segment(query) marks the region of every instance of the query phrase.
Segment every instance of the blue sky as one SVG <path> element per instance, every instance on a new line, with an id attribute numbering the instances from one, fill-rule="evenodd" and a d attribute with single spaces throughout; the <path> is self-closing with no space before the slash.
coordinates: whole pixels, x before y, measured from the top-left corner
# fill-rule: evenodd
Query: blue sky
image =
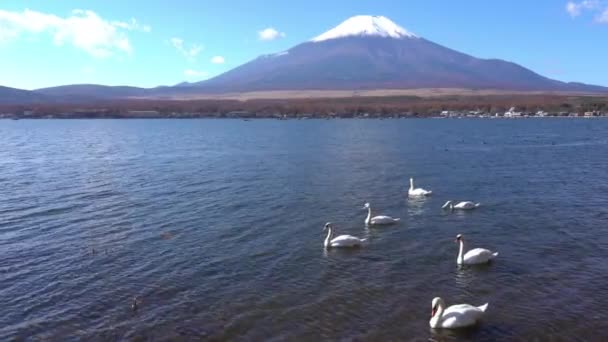
<path id="1" fill-rule="evenodd" d="M 122 1 L 115 0 L 61 1 L 35 0 L 0 0 L 0 85 L 29 89 L 65 84 L 88 83 L 143 86 L 171 85 L 184 81 L 196 81 L 212 77 L 248 61 L 260 55 L 284 50 L 318 35 L 354 15 L 363 14 L 384 15 L 411 32 L 442 45 L 482 58 L 499 58 L 515 62 L 546 76 L 566 81 L 577 81 L 608 86 L 608 0 L 565 1 L 557 0 L 508 0 L 493 1 L 479 0 L 457 1 L 433 0 L 312 0 L 293 2 L 276 0 L 268 1 L 233 0 L 219 1 L 172 0 Z"/>

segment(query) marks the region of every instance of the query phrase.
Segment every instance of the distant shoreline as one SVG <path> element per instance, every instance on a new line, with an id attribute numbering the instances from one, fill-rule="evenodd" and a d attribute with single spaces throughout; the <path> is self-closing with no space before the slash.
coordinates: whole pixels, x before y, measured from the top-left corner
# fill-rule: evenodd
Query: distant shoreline
<path id="1" fill-rule="evenodd" d="M 608 116 L 608 95 L 601 96 L 552 94 L 544 94 L 444 95 L 431 97 L 408 95 L 382 96 L 255 99 L 240 100 L 232 99 L 164 100 L 138 99 L 108 100 L 92 100 L 84 102 L 65 102 L 26 104 L 0 104 L 0 118 L 45 118 L 49 119 L 84 118 L 239 118 L 247 119 L 262 118 L 287 119 L 310 118 L 386 118 L 447 117 L 546 116 Z"/>
<path id="2" fill-rule="evenodd" d="M 161 116 L 152 117 L 136 116 L 128 116 L 114 117 L 110 116 L 98 117 L 76 117 L 78 116 L 66 117 L 36 116 L 30 117 L 0 117 L 0 120 L 9 121 L 36 120 L 238 120 L 242 121 L 263 120 L 289 121 L 312 120 L 387 120 L 410 119 L 433 119 L 456 120 L 460 119 L 479 120 L 514 120 L 537 119 L 597 119 L 608 118 L 608 113 L 598 116 L 529 116 L 515 117 L 493 116 L 465 116 L 455 117 L 433 116 L 416 116 L 382 117 L 378 116 L 366 117 L 330 117 L 308 116 L 277 118 L 273 117 L 226 117 L 204 116 L 175 117 Z"/>

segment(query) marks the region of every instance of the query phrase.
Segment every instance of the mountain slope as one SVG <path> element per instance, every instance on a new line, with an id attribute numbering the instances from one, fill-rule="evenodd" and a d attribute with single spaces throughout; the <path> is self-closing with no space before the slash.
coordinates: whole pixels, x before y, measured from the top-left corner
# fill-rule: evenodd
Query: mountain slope
<path id="1" fill-rule="evenodd" d="M 190 85 L 201 90 L 222 92 L 235 91 L 322 89 L 369 89 L 392 88 L 404 89 L 421 88 L 453 88 L 566 91 L 607 91 L 608 88 L 566 83 L 549 79 L 516 64 L 498 59 L 479 59 L 439 45 L 418 36 L 400 27 L 385 17 L 357 16 L 347 20 L 333 29 L 309 41 L 277 54 L 263 56 L 209 80 Z"/>
<path id="2" fill-rule="evenodd" d="M 138 97 L 147 95 L 151 90 L 147 89 L 127 86 L 109 86 L 90 84 L 80 84 L 76 85 L 69 85 L 45 88 L 37 89 L 36 92 L 44 95 L 70 99 L 70 98 L 87 99 L 107 99 L 131 97 Z"/>
<path id="3" fill-rule="evenodd" d="M 19 89 L 0 86 L 0 104 L 27 104 L 39 102 L 44 102 L 50 99 L 46 96 L 42 95 L 32 91 L 24 90 Z"/>

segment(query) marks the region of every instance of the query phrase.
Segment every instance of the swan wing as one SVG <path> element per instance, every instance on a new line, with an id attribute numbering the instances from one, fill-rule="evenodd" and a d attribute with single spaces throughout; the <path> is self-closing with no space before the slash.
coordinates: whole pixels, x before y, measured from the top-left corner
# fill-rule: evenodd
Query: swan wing
<path id="1" fill-rule="evenodd" d="M 476 248 L 467 252 L 464 256 L 464 260 L 465 264 L 473 264 L 486 263 L 498 255 L 487 249 L 481 248 Z"/>
<path id="2" fill-rule="evenodd" d="M 331 240 L 331 245 L 334 247 L 346 247 L 357 246 L 361 244 L 365 240 L 357 238 L 357 237 L 349 235 L 341 235 Z"/>
<path id="3" fill-rule="evenodd" d="M 483 316 L 484 311 L 478 307 L 473 306 L 468 304 L 461 304 L 457 305 L 453 305 L 447 308 L 444 312 L 442 318 L 441 326 L 445 328 L 458 328 L 470 326 L 475 325 L 479 319 Z M 487 303 L 484 308 L 484 310 L 487 306 Z"/>
<path id="4" fill-rule="evenodd" d="M 432 192 L 433 191 L 429 191 L 422 188 L 415 188 L 417 189 L 412 189 L 408 191 L 409 194 L 413 196 L 419 196 L 430 195 Z"/>
<path id="5" fill-rule="evenodd" d="M 445 309 L 444 313 L 444 317 L 447 314 L 453 313 L 464 314 L 468 314 L 471 312 L 483 312 L 480 308 L 469 304 L 458 304 L 456 305 L 452 305 Z"/>
<path id="6" fill-rule="evenodd" d="M 473 209 L 477 207 L 475 203 L 473 202 L 467 201 L 463 201 L 454 206 L 454 208 L 461 209 Z"/>
<path id="7" fill-rule="evenodd" d="M 374 224 L 385 224 L 392 223 L 396 222 L 400 220 L 399 218 L 396 219 L 389 216 L 385 216 L 381 215 L 383 216 L 378 216 L 371 218 L 371 223 Z"/>

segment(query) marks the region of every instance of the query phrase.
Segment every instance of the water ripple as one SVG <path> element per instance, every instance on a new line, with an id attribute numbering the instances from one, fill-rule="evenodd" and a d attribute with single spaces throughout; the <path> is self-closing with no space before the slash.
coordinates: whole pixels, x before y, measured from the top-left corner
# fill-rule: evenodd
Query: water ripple
<path id="1" fill-rule="evenodd" d="M 600 340 L 608 322 L 603 289 L 608 268 L 603 251 L 608 247 L 608 235 L 603 228 L 608 217 L 608 182 L 603 172 L 608 161 L 608 121 L 548 120 L 346 120 L 326 121 L 150 120 L 0 121 L 0 184 L 3 190 L 0 205 L 0 340 L 24 339 L 105 341 L 110 340 L 371 340 L 454 341 L 463 340 Z M 481 326 L 458 332 L 428 329 L 430 300 L 440 295 L 449 303 L 491 304 Z M 457 247 L 452 241 L 457 233 L 464 233 L 470 246 L 499 250 L 500 257 L 491 266 L 458 268 L 455 262 Z M 323 250 L 323 225 L 326 221 L 334 222 L 339 233 L 369 238 L 369 245 L 355 250 Z M 361 207 L 367 201 L 380 213 L 403 218 L 397 226 L 365 229 Z M 447 200 L 477 200 L 484 205 L 474 212 L 446 212 L 439 208 Z M 406 198 L 407 180 L 412 175 L 420 185 L 435 192 L 430 198 L 414 200 Z M 137 296 L 140 309 L 133 313 L 129 304 Z"/>

